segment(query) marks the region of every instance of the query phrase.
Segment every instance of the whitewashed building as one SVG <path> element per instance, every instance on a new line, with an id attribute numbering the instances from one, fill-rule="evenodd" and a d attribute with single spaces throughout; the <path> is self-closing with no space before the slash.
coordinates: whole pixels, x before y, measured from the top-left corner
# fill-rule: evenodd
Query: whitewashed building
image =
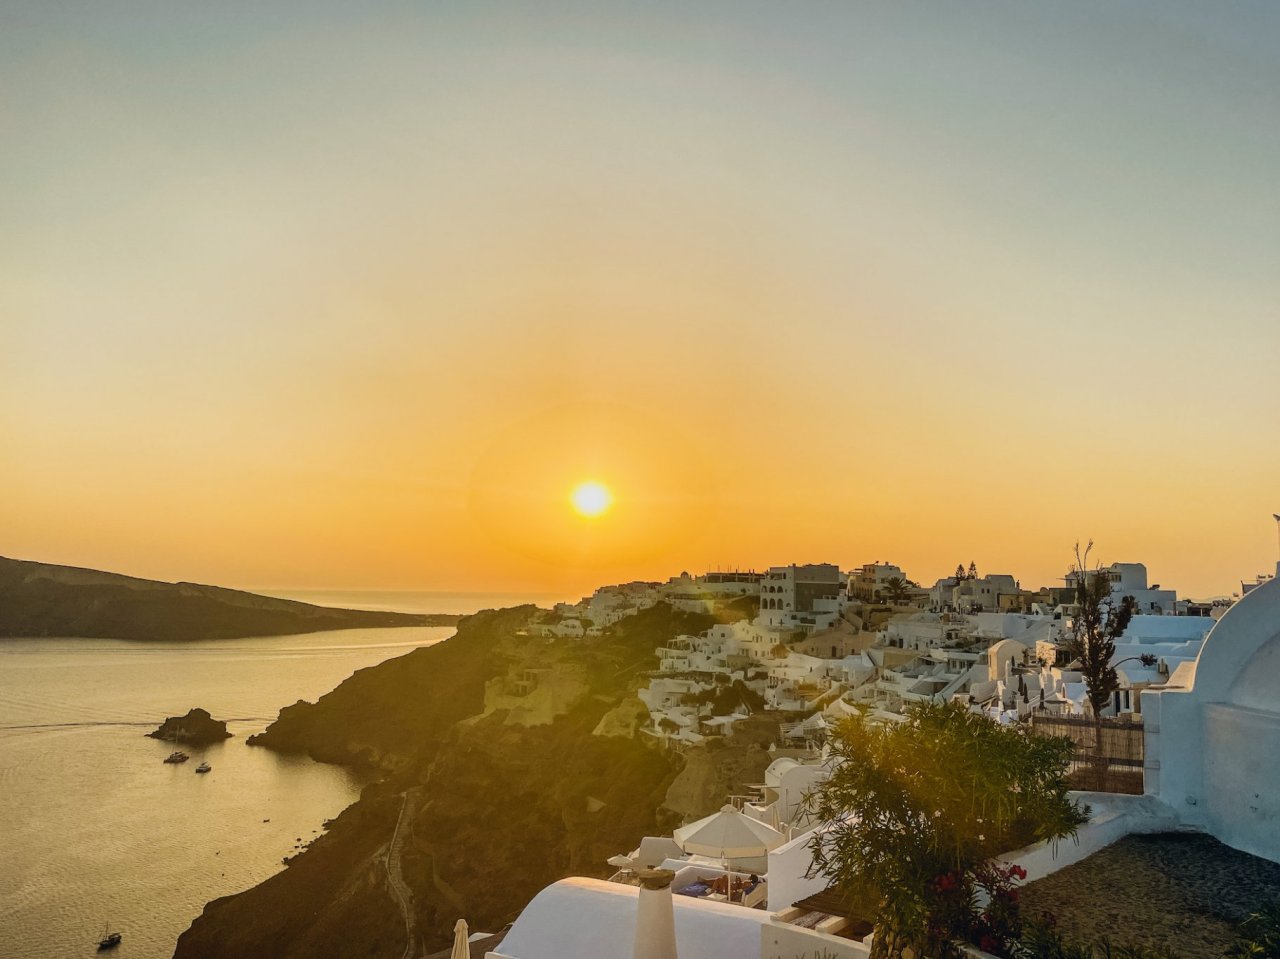
<path id="1" fill-rule="evenodd" d="M 1196 659 L 1176 670 L 1165 688 L 1142 693 L 1146 740 L 1145 789 L 1178 812 L 1183 822 L 1208 832 L 1230 846 L 1280 862 L 1280 580 L 1258 586 L 1234 605 L 1210 631 Z"/>
<path id="2" fill-rule="evenodd" d="M 839 568 L 832 564 L 787 565 L 771 567 L 760 582 L 760 607 L 757 623 L 777 629 L 802 631 L 808 633 L 831 628 L 837 621 L 845 602 L 844 585 Z"/>

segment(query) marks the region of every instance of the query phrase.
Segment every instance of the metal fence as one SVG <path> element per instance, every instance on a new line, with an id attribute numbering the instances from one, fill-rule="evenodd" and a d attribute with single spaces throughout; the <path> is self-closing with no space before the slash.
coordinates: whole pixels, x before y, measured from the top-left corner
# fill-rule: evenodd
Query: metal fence
<path id="1" fill-rule="evenodd" d="M 1067 737 L 1076 744 L 1068 775 L 1072 788 L 1115 793 L 1143 794 L 1144 728 L 1140 717 L 1098 718 L 1054 713 L 1036 709 L 1032 714 L 1032 729 L 1037 735 Z"/>

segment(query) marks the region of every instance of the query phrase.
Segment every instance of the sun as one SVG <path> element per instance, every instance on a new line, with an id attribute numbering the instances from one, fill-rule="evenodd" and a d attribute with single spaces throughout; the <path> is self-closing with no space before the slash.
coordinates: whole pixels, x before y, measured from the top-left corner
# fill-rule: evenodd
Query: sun
<path id="1" fill-rule="evenodd" d="M 596 517 L 601 515 L 609 509 L 613 501 L 613 497 L 609 490 L 602 484 L 594 481 L 588 481 L 577 485 L 573 490 L 570 497 L 571 502 L 575 510 L 581 515 L 587 517 Z"/>

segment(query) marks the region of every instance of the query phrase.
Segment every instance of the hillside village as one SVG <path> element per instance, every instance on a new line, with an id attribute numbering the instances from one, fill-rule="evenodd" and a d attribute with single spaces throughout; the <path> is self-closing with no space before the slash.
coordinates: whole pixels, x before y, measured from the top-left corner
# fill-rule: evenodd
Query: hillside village
<path id="1" fill-rule="evenodd" d="M 875 562 L 847 571 L 826 563 L 772 567 L 765 571 L 683 573 L 663 583 L 637 582 L 603 587 L 577 603 L 560 603 L 532 623 L 529 633 L 548 638 L 595 638 L 626 618 L 663 601 L 685 612 L 711 614 L 721 620 L 700 635 L 681 635 L 661 647 L 638 696 L 648 713 L 640 733 L 678 748 L 730 733 L 735 724 L 763 710 L 789 714 L 781 735 L 799 743 L 820 741 L 828 725 L 857 711 L 887 720 L 900 719 L 906 703 L 959 700 L 1003 723 L 1026 721 L 1036 712 L 1079 716 L 1085 712 L 1086 684 L 1066 653 L 1078 573 L 1068 572 L 1060 586 L 1026 590 L 1012 574 L 980 574 L 973 563 L 927 588 L 917 585 L 895 564 Z M 1138 716 L 1141 711 L 1140 691 L 1174 681 L 1179 669 L 1195 660 L 1206 634 L 1231 603 L 1198 603 L 1179 598 L 1176 590 L 1150 584 L 1144 563 L 1116 563 L 1088 574 L 1107 578 L 1113 598 L 1132 597 L 1136 612 L 1115 650 L 1119 686 L 1104 716 Z M 564 683 L 549 670 L 527 669 L 504 689 L 519 696 L 533 694 L 539 683 Z"/>
<path id="2" fill-rule="evenodd" d="M 972 564 L 926 589 L 890 564 L 874 563 L 848 572 L 827 564 L 707 574 L 603 587 L 579 603 L 483 611 L 463 620 L 453 638 L 357 673 L 318 702 L 291 705 L 253 744 L 381 771 L 382 778 L 289 868 L 258 888 L 213 904 L 179 941 L 180 959 L 213 959 L 269 944 L 282 956 L 309 956 L 319 940 L 342 942 L 342 954 L 433 956 L 461 917 L 471 923 L 469 953 L 499 959 L 728 959 L 869 958 L 876 914 L 847 898 L 834 878 L 814 870 L 813 842 L 834 824 L 808 805 L 842 771 L 842 738 L 849 729 L 911 730 L 920 702 L 976 722 L 1008 741 L 1069 737 L 1067 786 L 1089 817 L 1071 841 L 1004 845 L 992 852 L 1024 875 L 1026 901 L 1054 914 L 1080 942 L 1111 932 L 1152 949 L 1173 942 L 1181 959 L 1218 959 L 1244 914 L 1279 895 L 1280 712 L 1274 679 L 1280 659 L 1280 584 L 1269 576 L 1243 586 L 1240 602 L 1193 603 L 1150 583 L 1141 564 L 1115 565 L 1086 575 L 1092 593 L 1128 598 L 1138 610 L 1114 644 L 1118 686 L 1097 715 L 1069 649 L 1078 609 L 1072 574 L 1061 587 L 1023 591 L 1015 577 L 981 575 Z M 1102 867 L 1123 879 L 1104 885 L 1091 878 Z M 840 722 L 857 712 L 871 723 Z"/>
<path id="3" fill-rule="evenodd" d="M 527 629 L 550 638 L 601 635 L 637 611 L 662 602 L 718 620 L 699 635 L 681 635 L 656 651 L 656 664 L 641 680 L 637 736 L 683 753 L 731 737 L 735 727 L 776 712 L 779 734 L 761 778 L 712 814 L 612 857 L 609 881 L 574 876 L 543 888 L 508 931 L 474 940 L 472 954 L 497 959 L 630 956 L 640 959 L 724 959 L 728 957 L 862 959 L 874 955 L 873 916 L 813 866 L 815 842 L 834 824 L 817 817 L 807 798 L 839 772 L 841 758 L 829 752 L 825 733 L 849 714 L 889 724 L 905 721 L 909 703 L 950 703 L 1006 726 L 1026 723 L 1033 734 L 1070 735 L 1072 725 L 1089 731 L 1075 740 L 1076 758 L 1091 766 L 1107 751 L 1112 730 L 1138 746 L 1132 771 L 1072 793 L 1086 817 L 1069 844 L 1046 840 L 998 854 L 1010 874 L 1027 881 L 1026 902 L 1052 910 L 1075 936 L 1120 933 L 1148 951 L 1120 951 L 1129 956 L 1219 957 L 1241 919 L 1280 894 L 1280 804 L 1280 712 L 1273 678 L 1280 659 L 1280 586 L 1270 574 L 1242 584 L 1242 602 L 1193 603 L 1149 582 L 1145 565 L 1117 563 L 1082 575 L 1105 578 L 1116 605 L 1129 596 L 1136 611 L 1114 646 L 1118 685 L 1105 709 L 1095 711 L 1068 647 L 1080 573 L 1067 573 L 1064 586 L 1028 591 L 1009 575 L 980 575 L 972 565 L 926 589 L 913 584 L 896 565 L 873 563 L 846 573 L 831 564 L 773 567 L 764 572 L 713 573 L 604 588 L 579 604 L 561 604 Z M 1123 879 L 1117 887 L 1094 879 L 1107 870 Z M 985 948 L 964 947 L 963 955 L 991 959 Z M 618 735 L 603 722 L 596 735 Z"/>

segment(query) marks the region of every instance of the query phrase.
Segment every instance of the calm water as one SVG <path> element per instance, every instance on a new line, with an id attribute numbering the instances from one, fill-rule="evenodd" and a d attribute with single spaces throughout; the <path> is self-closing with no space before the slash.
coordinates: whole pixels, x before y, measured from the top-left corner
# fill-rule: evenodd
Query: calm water
<path id="1" fill-rule="evenodd" d="M 359 669 L 449 637 L 452 628 L 343 630 L 317 634 L 162 645 L 90 639 L 0 640 L 0 955 L 47 959 L 93 955 L 105 921 L 125 935 L 118 959 L 163 959 L 208 900 L 246 889 L 281 869 L 280 860 L 357 798 L 362 783 L 342 769 L 244 746 L 245 737 L 264 728 L 283 705 L 316 698 Z M 187 749 L 193 760 L 174 767 L 161 762 L 173 747 L 144 736 L 166 716 L 181 714 L 196 705 L 229 722 L 235 738 L 204 750 Z M 214 767 L 207 776 L 193 773 L 201 757 Z"/>

